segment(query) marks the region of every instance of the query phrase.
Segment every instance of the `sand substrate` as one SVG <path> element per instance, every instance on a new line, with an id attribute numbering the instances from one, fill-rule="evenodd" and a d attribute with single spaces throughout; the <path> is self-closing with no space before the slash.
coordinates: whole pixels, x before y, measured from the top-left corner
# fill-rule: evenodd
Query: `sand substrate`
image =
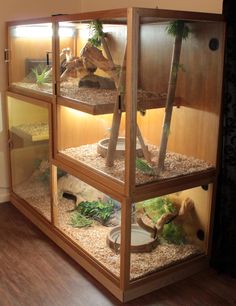
<path id="1" fill-rule="evenodd" d="M 148 182 L 179 176 L 190 174 L 203 171 L 212 168 L 212 165 L 208 164 L 207 162 L 180 154 L 172 152 L 168 152 L 166 156 L 165 163 L 165 169 L 159 176 L 143 174 L 140 170 L 136 169 L 136 184 L 142 184 Z M 105 159 L 97 153 L 97 143 L 93 144 L 85 145 L 78 147 L 74 147 L 63 150 L 60 152 L 89 166 L 105 173 L 124 182 L 125 168 L 124 158 L 120 157 L 114 161 L 114 167 L 107 167 L 105 164 Z M 158 155 L 158 148 L 153 145 L 148 145 L 149 152 L 150 152 L 153 159 Z"/>
<path id="2" fill-rule="evenodd" d="M 91 227 L 85 228 L 73 228 L 70 224 L 70 220 L 73 213 L 71 211 L 74 207 L 74 201 L 62 198 L 59 204 L 59 228 L 77 244 L 111 272 L 118 277 L 120 273 L 120 255 L 115 253 L 107 246 L 106 241 L 107 235 L 112 228 L 103 226 L 99 222 L 94 221 Z M 190 244 L 180 245 L 166 244 L 156 246 L 156 249 L 149 253 L 143 253 L 131 254 L 131 279 L 133 280 L 185 260 L 202 253 L 202 252 L 197 246 Z M 49 220 L 51 219 L 50 214 L 50 205 L 49 188 L 45 182 L 40 182 L 33 177 L 28 181 L 23 183 L 15 189 L 14 187 L 14 191 L 25 200 L 34 208 Z"/>

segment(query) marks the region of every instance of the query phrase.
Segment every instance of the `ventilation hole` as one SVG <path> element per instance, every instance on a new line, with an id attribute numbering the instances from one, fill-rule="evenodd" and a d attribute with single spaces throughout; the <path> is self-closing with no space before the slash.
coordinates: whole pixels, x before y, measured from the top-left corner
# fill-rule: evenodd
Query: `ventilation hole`
<path id="1" fill-rule="evenodd" d="M 218 50 L 219 46 L 219 40 L 216 38 L 212 38 L 211 40 L 210 38 L 209 45 L 209 49 L 213 51 L 214 51 Z"/>
<path id="2" fill-rule="evenodd" d="M 203 185 L 201 186 L 203 190 L 207 191 L 208 189 L 208 185 Z"/>
<path id="3" fill-rule="evenodd" d="M 204 241 L 205 235 L 204 231 L 201 229 L 200 228 L 197 232 L 197 237 L 200 241 Z"/>

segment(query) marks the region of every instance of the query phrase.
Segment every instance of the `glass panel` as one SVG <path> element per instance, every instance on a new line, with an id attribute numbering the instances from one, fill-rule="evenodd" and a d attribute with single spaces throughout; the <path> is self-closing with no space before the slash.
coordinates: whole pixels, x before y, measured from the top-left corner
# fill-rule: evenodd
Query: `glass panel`
<path id="1" fill-rule="evenodd" d="M 58 106 L 59 114 L 58 136 L 59 152 L 63 153 L 71 158 L 75 161 L 79 161 L 92 168 L 102 172 L 107 175 L 114 177 L 117 180 L 124 181 L 125 163 L 124 164 L 125 146 L 125 112 L 121 116 L 119 131 L 119 137 L 118 139 L 115 153 L 110 154 L 109 164 L 108 161 L 109 143 L 111 135 L 112 118 L 111 114 L 93 116 L 89 114 L 62 106 Z"/>
<path id="2" fill-rule="evenodd" d="M 117 99 L 117 90 L 120 85 L 119 92 L 124 84 L 119 84 L 120 77 L 124 60 L 126 45 L 126 33 L 127 29 L 125 24 L 117 24 L 118 20 L 114 19 L 109 22 L 98 20 L 71 22 L 60 22 L 59 26 L 60 48 L 60 95 L 75 100 L 84 104 L 88 107 L 102 105 L 101 113 L 113 112 L 114 104 Z M 64 35 L 69 32 L 71 36 Z M 111 103 L 113 106 L 111 109 Z"/>
<path id="3" fill-rule="evenodd" d="M 19 25 L 10 27 L 9 32 L 10 45 L 9 48 L 11 53 L 10 60 L 10 85 L 14 87 L 26 90 L 31 90 L 48 94 L 52 94 L 52 23 L 40 23 L 42 24 Z"/>
<path id="4" fill-rule="evenodd" d="M 59 169 L 57 173 L 58 181 L 58 227 L 68 235 L 74 242 L 108 270 L 118 278 L 120 275 L 120 262 L 119 247 L 116 242 L 117 238 L 116 232 L 112 234 L 115 229 L 120 228 L 121 212 L 121 204 L 117 201 L 88 184 L 77 178 Z"/>
<path id="5" fill-rule="evenodd" d="M 130 279 L 135 280 L 165 268 L 185 261 L 198 255 L 206 253 L 207 247 L 210 210 L 212 191 L 212 186 L 208 186 L 208 189 L 204 186 L 181 191 L 176 193 L 153 198 L 140 202 L 134 204 L 133 213 L 131 241 L 131 268 Z"/>
<path id="6" fill-rule="evenodd" d="M 223 30 L 222 25 L 217 23 L 189 22 L 178 20 L 153 20 L 147 24 L 143 18 L 140 30 L 139 79 L 139 92 L 143 94 L 138 100 L 137 120 L 140 131 L 139 138 L 144 141 L 143 150 L 143 157 L 137 159 L 136 185 L 147 182 L 185 175 L 203 172 L 214 168 L 216 163 L 218 128 L 221 98 L 221 76 L 219 72 L 222 66 Z M 172 63 L 174 49 L 176 54 Z M 181 26 L 184 30 L 181 35 Z"/>
<path id="7" fill-rule="evenodd" d="M 10 132 L 11 146 L 10 156 L 11 162 L 12 182 L 13 192 L 26 201 L 38 211 L 50 220 L 51 216 L 50 209 L 50 178 L 49 155 L 49 135 L 48 120 L 49 116 L 48 112 L 48 108 L 23 101 L 12 97 L 8 97 L 9 128 Z"/>

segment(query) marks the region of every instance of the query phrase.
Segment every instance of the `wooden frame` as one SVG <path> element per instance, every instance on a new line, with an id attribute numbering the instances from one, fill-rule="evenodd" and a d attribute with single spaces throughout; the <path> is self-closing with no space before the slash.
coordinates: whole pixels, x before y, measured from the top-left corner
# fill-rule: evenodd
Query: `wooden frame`
<path id="1" fill-rule="evenodd" d="M 24 200 L 14 193 L 11 186 L 11 201 L 18 209 L 87 271 L 91 274 L 113 294 L 120 300 L 125 302 L 188 276 L 206 267 L 210 255 L 214 205 L 218 170 L 218 158 L 219 152 L 214 152 L 216 157 L 214 167 L 200 172 L 174 177 L 137 185 L 135 179 L 135 171 L 137 123 L 138 98 L 139 73 L 141 36 L 140 31 L 142 24 L 151 24 L 155 21 L 162 22 L 171 19 L 181 19 L 223 24 L 220 30 L 220 51 L 216 60 L 220 59 L 217 75 L 217 81 L 218 88 L 222 86 L 224 44 L 224 27 L 222 15 L 138 8 L 123 9 L 58 16 L 32 20 L 9 22 L 6 26 L 24 25 L 52 22 L 53 35 L 52 42 L 52 60 L 54 64 L 52 68 L 52 77 L 53 91 L 52 95 L 13 88 L 11 84 L 11 75 L 9 75 L 10 82 L 8 96 L 27 102 L 47 108 L 49 112 L 50 150 L 50 165 L 51 221 L 48 220 Z M 60 45 L 58 31 L 60 22 L 73 22 L 94 20 L 95 19 L 105 20 L 109 23 L 127 25 L 126 91 L 125 120 L 125 172 L 124 181 L 112 177 L 79 161 L 74 160 L 68 156 L 60 152 L 60 141 L 59 128 L 62 124 L 60 114 L 60 107 L 66 107 L 81 111 L 93 115 L 110 114 L 114 105 L 104 106 L 91 106 L 60 95 L 60 82 L 59 61 Z M 213 186 L 209 194 L 212 200 L 208 204 L 206 215 L 207 222 L 206 231 L 207 240 L 204 249 L 204 254 L 197 255 L 192 258 L 135 280 L 130 280 L 131 258 L 130 252 L 131 236 L 131 224 L 132 204 L 152 198 L 201 186 L 206 189 L 209 184 Z M 120 270 L 119 277 L 115 276 L 97 260 L 62 231 L 59 226 L 58 209 L 57 178 L 57 167 L 113 198 L 121 203 L 121 231 Z M 209 110 L 214 114 L 214 127 L 213 136 L 216 143 L 219 139 L 219 131 L 221 96 L 221 89 L 217 90 L 217 102 L 213 106 L 210 96 L 200 101 L 190 101 L 178 95 L 176 102 L 177 107 L 189 107 L 195 110 L 202 110 L 204 105 L 210 103 Z M 148 108 L 164 107 L 164 98 L 150 103 Z M 212 87 L 209 91 L 211 96 Z M 10 36 L 8 42 L 10 46 Z M 179 93 L 183 93 L 180 88 Z M 9 153 L 9 162 L 11 162 Z"/>
<path id="2" fill-rule="evenodd" d="M 55 80 L 53 76 L 56 74 L 53 72 L 52 81 L 52 93 L 46 93 L 42 91 L 38 90 L 29 89 L 15 86 L 12 86 L 12 76 L 13 72 L 12 65 L 12 55 L 11 44 L 12 38 L 9 31 L 10 27 L 17 26 L 25 26 L 33 24 L 44 24 L 48 23 L 52 24 L 52 29 L 53 33 L 54 32 L 53 23 L 52 23 L 53 21 L 52 17 L 47 17 L 45 18 L 40 18 L 33 20 L 22 20 L 18 22 L 13 21 L 7 22 L 7 35 L 8 47 L 5 51 L 5 58 L 8 57 L 6 58 L 8 59 L 4 61 L 8 63 L 8 87 L 11 92 L 13 92 L 38 99 L 53 103 L 55 100 L 55 89 L 54 83 L 55 85 Z M 55 54 L 55 49 L 53 36 L 52 35 L 51 44 L 52 50 L 52 54 Z M 53 55 L 52 62 L 53 69 L 54 71 L 55 64 L 54 66 L 55 60 Z M 17 67 L 18 69 L 19 71 L 19 67 Z M 35 52 L 34 50 L 33 53 Z"/>

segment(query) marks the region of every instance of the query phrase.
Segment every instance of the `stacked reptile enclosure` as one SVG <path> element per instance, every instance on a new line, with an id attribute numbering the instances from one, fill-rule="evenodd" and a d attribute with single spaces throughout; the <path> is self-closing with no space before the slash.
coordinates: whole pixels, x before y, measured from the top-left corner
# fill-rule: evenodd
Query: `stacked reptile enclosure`
<path id="1" fill-rule="evenodd" d="M 218 166 L 225 23 L 220 15 L 152 9 L 131 8 L 60 16 L 7 23 L 8 43 L 4 56 L 8 66 L 9 86 L 7 97 L 9 136 L 9 152 L 11 171 L 11 201 L 24 214 L 120 300 L 127 301 L 190 275 L 206 267 L 210 256 L 212 225 Z"/>

